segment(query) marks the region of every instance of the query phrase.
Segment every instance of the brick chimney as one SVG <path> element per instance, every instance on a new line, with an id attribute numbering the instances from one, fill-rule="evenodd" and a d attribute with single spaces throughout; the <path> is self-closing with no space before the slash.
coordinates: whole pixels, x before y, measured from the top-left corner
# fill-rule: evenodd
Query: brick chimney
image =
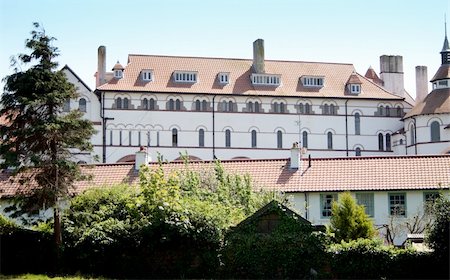
<path id="1" fill-rule="evenodd" d="M 255 73 L 265 73 L 264 58 L 264 40 L 262 39 L 257 39 L 257 40 L 253 42 L 253 69 Z"/>
<path id="2" fill-rule="evenodd" d="M 402 56 L 396 55 L 382 55 L 380 58 L 380 77 L 382 81 L 383 79 L 384 88 L 388 91 L 400 97 L 404 97 L 404 81 L 403 64 L 403 60 Z"/>
<path id="3" fill-rule="evenodd" d="M 135 170 L 137 170 L 138 171 L 142 165 L 146 165 L 149 163 L 150 159 L 150 158 L 145 147 L 141 146 L 139 151 L 135 153 Z"/>
<path id="4" fill-rule="evenodd" d="M 415 100 L 416 104 L 425 98 L 428 93 L 428 82 L 427 67 L 425 66 L 416 66 L 415 71 L 416 69 L 416 98 Z"/>

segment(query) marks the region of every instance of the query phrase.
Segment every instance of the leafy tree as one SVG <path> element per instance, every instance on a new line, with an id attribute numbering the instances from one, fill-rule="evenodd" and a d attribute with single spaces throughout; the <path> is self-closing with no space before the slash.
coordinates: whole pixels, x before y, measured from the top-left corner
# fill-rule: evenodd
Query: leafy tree
<path id="1" fill-rule="evenodd" d="M 82 119 L 82 113 L 76 110 L 66 114 L 62 113 L 63 104 L 68 99 L 77 97 L 75 86 L 69 82 L 63 72 L 56 70 L 58 63 L 54 60 L 59 54 L 57 48 L 51 44 L 56 39 L 48 36 L 38 23 L 34 23 L 35 30 L 31 31 L 31 38 L 26 40 L 26 48 L 30 50 L 31 54 L 20 54 L 15 58 L 11 58 L 11 66 L 15 67 L 14 73 L 4 78 L 5 83 L 4 92 L 0 101 L 0 114 L 5 117 L 7 123 L 0 126 L 0 152 L 4 160 L 2 167 L 14 167 L 16 174 L 21 174 L 20 179 L 22 183 L 31 187 L 29 193 L 24 193 L 16 203 L 16 216 L 36 211 L 43 208 L 54 207 L 54 232 L 55 242 L 58 247 L 61 243 L 59 200 L 67 197 L 73 182 L 81 177 L 80 167 L 71 158 L 71 148 L 87 151 L 93 150 L 89 140 L 94 131 L 91 121 Z M 25 70 L 21 70 L 22 65 L 29 68 Z"/>
<path id="2" fill-rule="evenodd" d="M 436 255 L 441 258 L 446 259 L 448 265 L 448 261 L 450 254 L 449 246 L 450 238 L 450 200 L 441 193 L 439 197 L 435 202 L 432 208 L 432 213 L 434 217 L 434 222 L 429 233 L 428 238 L 428 242 L 433 249 Z"/>
<path id="3" fill-rule="evenodd" d="M 372 222 L 369 217 L 365 212 L 364 206 L 358 205 L 349 192 L 345 192 L 340 197 L 338 202 L 334 202 L 332 206 L 332 215 L 330 221 L 330 231 L 335 234 L 335 237 L 339 243 L 342 240 L 346 241 L 355 240 L 359 238 L 371 238 L 375 235 L 375 230 Z"/>

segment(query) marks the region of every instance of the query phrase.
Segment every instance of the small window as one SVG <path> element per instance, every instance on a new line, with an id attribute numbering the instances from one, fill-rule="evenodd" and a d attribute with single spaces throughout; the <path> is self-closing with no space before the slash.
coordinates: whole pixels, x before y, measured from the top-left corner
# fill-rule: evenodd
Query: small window
<path id="1" fill-rule="evenodd" d="M 117 99 L 116 97 L 116 108 L 118 109 L 122 109 L 122 100 L 119 96 Z"/>
<path id="2" fill-rule="evenodd" d="M 389 207 L 390 215 L 395 216 L 401 216 L 406 217 L 406 194 L 404 193 L 392 193 L 390 194 L 389 195 Z"/>
<path id="3" fill-rule="evenodd" d="M 431 142 L 439 142 L 440 140 L 440 125 L 438 121 L 433 121 L 430 126 L 431 140 Z"/>
<path id="4" fill-rule="evenodd" d="M 247 103 L 247 108 L 248 112 L 254 112 L 254 110 L 253 101 L 252 103 L 251 101 Z"/>
<path id="5" fill-rule="evenodd" d="M 152 98 L 150 98 L 149 103 L 149 110 L 155 110 L 155 106 L 156 108 L 155 104 L 155 100 Z"/>
<path id="6" fill-rule="evenodd" d="M 157 141 L 156 146 L 158 146 L 159 148 L 160 144 L 160 131 L 157 131 L 156 134 L 156 143 Z"/>
<path id="7" fill-rule="evenodd" d="M 146 135 L 147 135 L 147 146 L 150 147 L 151 143 L 151 131 L 148 131 Z M 157 133 L 159 133 L 158 131 Z"/>
<path id="8" fill-rule="evenodd" d="M 231 147 L 231 132 L 228 128 L 225 132 L 225 146 L 227 147 Z"/>
<path id="9" fill-rule="evenodd" d="M 229 83 L 229 73 L 219 73 L 218 75 L 219 83 L 224 85 Z"/>
<path id="10" fill-rule="evenodd" d="M 435 202 L 439 197 L 440 196 L 439 192 L 424 192 L 423 199 L 424 197 L 424 209 L 426 213 L 430 213 Z"/>
<path id="11" fill-rule="evenodd" d="M 138 145 L 140 148 L 141 144 L 141 132 L 139 129 L 138 134 Z"/>
<path id="12" fill-rule="evenodd" d="M 175 108 L 175 103 L 173 99 L 170 99 L 168 105 L 168 109 L 170 110 L 174 110 Z"/>
<path id="13" fill-rule="evenodd" d="M 82 112 L 87 112 L 87 110 L 86 99 L 82 98 L 79 101 L 79 110 Z"/>
<path id="14" fill-rule="evenodd" d="M 384 112 L 384 106 L 379 106 L 378 111 L 379 116 L 384 116 L 385 112 L 384 114 L 385 110 Z"/>
<path id="15" fill-rule="evenodd" d="M 360 135 L 360 115 L 359 113 L 355 113 L 355 120 L 354 118 L 355 124 L 355 135 Z"/>
<path id="16" fill-rule="evenodd" d="M 67 98 L 64 103 L 63 106 L 63 112 L 69 112 L 70 110 L 70 98 Z"/>
<path id="17" fill-rule="evenodd" d="M 199 132 L 199 147 L 204 147 L 205 133 L 204 129 L 200 129 Z"/>
<path id="18" fill-rule="evenodd" d="M 175 103 L 175 107 L 176 111 L 180 111 L 181 109 L 181 102 L 178 98 Z"/>
<path id="19" fill-rule="evenodd" d="M 335 115 L 337 113 L 335 107 L 334 103 L 333 105 L 332 103 L 330 106 L 330 113 L 331 115 Z"/>
<path id="20" fill-rule="evenodd" d="M 259 113 L 260 111 L 260 105 L 258 101 L 255 101 L 254 106 L 254 111 L 255 113 Z"/>
<path id="21" fill-rule="evenodd" d="M 397 106 L 396 111 L 397 117 L 402 117 L 403 113 L 403 109 L 399 106 Z"/>
<path id="22" fill-rule="evenodd" d="M 328 103 L 327 105 L 326 103 L 323 107 L 323 114 L 328 115 L 330 114 L 329 107 Z"/>
<path id="23" fill-rule="evenodd" d="M 390 116 L 390 112 L 391 110 L 389 106 L 386 106 L 385 110 L 386 114 L 386 116 Z"/>
<path id="24" fill-rule="evenodd" d="M 229 112 L 233 112 L 234 110 L 233 106 L 234 107 L 233 101 L 230 100 L 228 103 L 228 110 Z"/>
<path id="25" fill-rule="evenodd" d="M 251 146 L 252 148 L 256 148 L 257 146 L 257 134 L 256 130 L 252 130 L 251 133 Z"/>
<path id="26" fill-rule="evenodd" d="M 196 100 L 195 103 L 195 110 L 197 111 L 201 111 L 201 104 L 200 100 Z"/>
<path id="27" fill-rule="evenodd" d="M 196 83 L 197 81 L 197 72 L 191 72 L 179 71 L 175 71 L 173 74 L 174 80 L 175 82 L 184 83 Z"/>
<path id="28" fill-rule="evenodd" d="M 129 109 L 129 102 L 128 98 L 124 98 L 123 101 L 123 109 Z"/>
<path id="29" fill-rule="evenodd" d="M 331 150 L 332 148 L 333 150 L 333 136 L 332 132 L 328 132 L 327 135 L 327 148 Z"/>
<path id="30" fill-rule="evenodd" d="M 280 113 L 285 113 L 285 105 L 282 101 L 279 105 L 280 109 Z"/>
<path id="31" fill-rule="evenodd" d="M 357 202 L 359 205 L 363 205 L 365 208 L 365 213 L 370 217 L 374 217 L 374 194 L 372 193 L 356 193 L 356 198 Z"/>
<path id="32" fill-rule="evenodd" d="M 357 147 L 355 150 L 355 156 L 361 156 L 361 148 Z"/>
<path id="33" fill-rule="evenodd" d="M 302 147 L 307 148 L 308 148 L 308 133 L 307 131 L 303 131 L 302 136 Z"/>
<path id="34" fill-rule="evenodd" d="M 172 131 L 172 145 L 173 147 L 177 147 L 178 145 L 178 130 L 175 128 L 173 128 Z"/>
<path id="35" fill-rule="evenodd" d="M 391 151 L 392 147 L 391 146 L 391 134 L 387 133 L 385 137 L 386 143 L 386 151 Z"/>
<path id="36" fill-rule="evenodd" d="M 153 81 L 153 71 L 151 70 L 143 70 L 142 73 L 142 80 L 145 81 Z"/>
<path id="37" fill-rule="evenodd" d="M 110 144 L 112 147 L 113 143 L 113 130 L 110 130 Z"/>
<path id="38" fill-rule="evenodd" d="M 378 149 L 379 151 L 383 151 L 384 149 L 384 137 L 382 133 L 379 133 L 378 136 Z"/>
<path id="39" fill-rule="evenodd" d="M 306 103 L 305 106 L 305 114 L 311 114 L 311 108 L 310 104 Z"/>
<path id="40" fill-rule="evenodd" d="M 123 134 L 122 130 L 120 130 L 119 133 L 119 145 L 122 146 L 123 142 L 123 136 L 122 138 Z"/>
<path id="41" fill-rule="evenodd" d="M 208 104 L 206 100 L 203 100 L 202 103 L 202 111 L 208 111 Z"/>
<path id="42" fill-rule="evenodd" d="M 128 139 L 128 145 L 131 146 L 132 146 L 132 132 L 130 129 Z"/>
<path id="43" fill-rule="evenodd" d="M 281 77 L 280 75 L 268 74 L 257 74 L 253 73 L 251 76 L 251 81 L 253 85 L 257 85 L 274 86 L 279 86 L 281 82 Z"/>
<path id="44" fill-rule="evenodd" d="M 277 133 L 277 147 L 278 149 L 282 149 L 283 148 L 282 139 L 283 135 L 281 130 L 278 130 Z"/>
<path id="45" fill-rule="evenodd" d="M 302 104 L 301 102 L 298 106 L 298 113 L 300 114 L 304 114 L 305 113 L 304 108 L 303 102 Z"/>
<path id="46" fill-rule="evenodd" d="M 359 94 L 361 91 L 361 86 L 358 84 L 351 84 L 351 93 L 355 94 Z"/>
<path id="47" fill-rule="evenodd" d="M 114 70 L 114 77 L 118 79 L 121 79 L 123 76 L 123 70 Z"/>
<path id="48" fill-rule="evenodd" d="M 412 125 L 410 127 L 410 141 L 411 145 L 414 145 L 416 141 L 415 136 L 416 138 L 415 131 L 415 127 L 416 126 Z"/>
<path id="49" fill-rule="evenodd" d="M 146 110 L 148 110 L 149 106 L 147 97 L 146 99 L 145 97 L 142 101 L 142 108 Z"/>
<path id="50" fill-rule="evenodd" d="M 332 216 L 332 203 L 338 199 L 338 195 L 336 193 L 333 193 L 329 194 L 320 194 L 321 206 L 321 218 L 328 218 Z"/>

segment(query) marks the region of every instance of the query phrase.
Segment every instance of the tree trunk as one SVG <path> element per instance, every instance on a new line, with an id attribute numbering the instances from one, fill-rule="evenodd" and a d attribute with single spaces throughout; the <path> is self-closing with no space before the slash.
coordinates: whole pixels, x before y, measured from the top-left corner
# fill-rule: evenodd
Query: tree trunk
<path id="1" fill-rule="evenodd" d="M 59 250 L 62 243 L 61 223 L 60 216 L 59 205 L 58 207 L 57 202 L 56 200 L 54 208 L 54 238 L 56 249 Z"/>

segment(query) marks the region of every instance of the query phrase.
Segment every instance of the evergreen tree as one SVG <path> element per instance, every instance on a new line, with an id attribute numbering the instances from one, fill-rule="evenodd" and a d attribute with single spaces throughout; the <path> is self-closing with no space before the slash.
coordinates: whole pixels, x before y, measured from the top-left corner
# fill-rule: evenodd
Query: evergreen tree
<path id="1" fill-rule="evenodd" d="M 95 133 L 91 121 L 82 119 L 82 113 L 77 110 L 62 114 L 62 110 L 65 100 L 78 97 L 73 84 L 69 83 L 64 73 L 57 70 L 58 63 L 54 60 L 59 54 L 57 48 L 51 45 L 55 38 L 47 36 L 44 29 L 40 27 L 38 23 L 34 23 L 34 29 L 31 33 L 31 38 L 26 40 L 26 48 L 30 50 L 31 54 L 20 54 L 16 57 L 11 59 L 11 66 L 15 67 L 13 74 L 4 78 L 5 85 L 3 94 L 0 101 L 0 114 L 6 118 L 6 124 L 0 125 L 0 153 L 3 158 L 2 168 L 12 167 L 23 185 L 32 187 L 15 202 L 16 216 L 26 213 L 32 213 L 44 208 L 54 207 L 54 230 L 55 242 L 58 247 L 61 243 L 61 234 L 59 208 L 59 201 L 67 196 L 74 181 L 81 178 L 81 174 L 79 166 L 71 160 L 71 154 L 70 149 L 78 149 L 82 151 L 91 151 L 90 137 Z M 27 67 L 26 71 L 20 68 Z"/>
<path id="2" fill-rule="evenodd" d="M 372 222 L 369 217 L 365 212 L 364 206 L 358 205 L 349 192 L 345 192 L 340 197 L 338 202 L 334 202 L 332 206 L 332 215 L 330 221 L 330 231 L 335 234 L 335 237 L 339 243 L 342 240 L 346 241 L 355 240 L 359 238 L 370 238 L 374 236 L 375 232 Z"/>

